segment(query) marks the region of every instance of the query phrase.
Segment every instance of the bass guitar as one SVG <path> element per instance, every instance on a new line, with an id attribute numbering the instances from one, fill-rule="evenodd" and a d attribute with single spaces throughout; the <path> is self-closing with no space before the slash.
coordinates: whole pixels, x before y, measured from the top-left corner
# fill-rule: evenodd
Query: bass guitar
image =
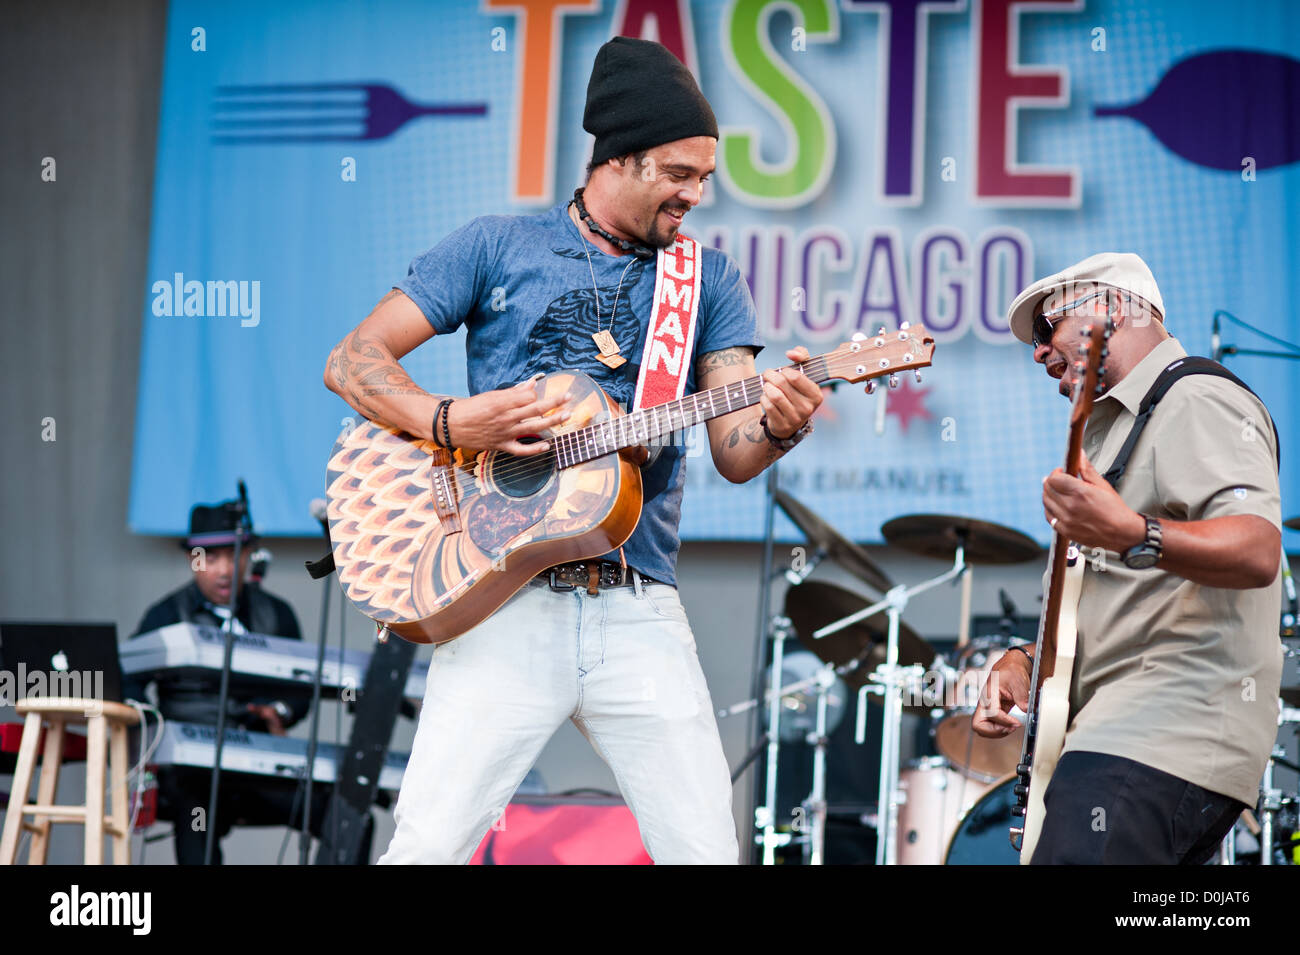
<path id="1" fill-rule="evenodd" d="M 1029 864 L 1042 829 L 1045 810 L 1043 797 L 1060 756 L 1068 725 L 1070 692 L 1077 637 L 1077 607 L 1085 564 L 1076 545 L 1054 532 L 1050 552 L 1050 578 L 1040 620 L 1034 661 L 1026 729 L 1014 790 L 1018 804 L 1012 808 L 1013 818 L 1024 820 L 1018 827 L 1014 822 L 1010 832 L 1011 844 L 1020 854 L 1020 864 Z M 1108 319 L 1084 330 L 1087 341 L 1080 345 L 1081 360 L 1075 364 L 1078 372 L 1072 406 L 1064 471 L 1078 477 L 1084 430 L 1104 373 L 1103 362 L 1112 325 Z"/>
<path id="2" fill-rule="evenodd" d="M 620 547 L 634 531 L 641 513 L 642 494 L 640 469 L 616 452 L 758 403 L 764 385 L 759 375 L 626 414 L 590 377 L 578 371 L 560 371 L 541 377 L 535 384 L 539 399 L 571 394 L 569 419 L 534 436 L 551 444 L 547 452 L 523 457 L 497 450 L 458 448 L 450 452 L 429 441 L 366 419 L 343 434 L 334 446 L 327 468 L 327 510 L 334 561 L 344 592 L 355 605 L 381 627 L 414 643 L 439 643 L 454 638 L 485 619 L 537 574 L 555 564 L 598 557 Z M 797 366 L 815 383 L 838 379 L 856 383 L 900 372 L 930 366 L 935 342 L 921 325 L 871 336 L 860 333 L 831 351 Z"/>

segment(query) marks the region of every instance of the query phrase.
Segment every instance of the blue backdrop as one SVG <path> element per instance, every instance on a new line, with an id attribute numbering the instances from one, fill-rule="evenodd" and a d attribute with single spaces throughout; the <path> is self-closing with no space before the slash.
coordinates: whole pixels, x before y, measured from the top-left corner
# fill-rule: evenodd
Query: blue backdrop
<path id="1" fill-rule="evenodd" d="M 688 217 L 687 231 L 733 254 L 749 279 L 769 347 L 759 366 L 781 364 L 784 347 L 803 342 L 817 354 L 862 328 L 925 320 L 940 343 L 924 382 L 888 395 L 883 433 L 876 432 L 877 399 L 843 388 L 824 405 L 814 437 L 782 464 L 782 483 L 853 538 L 877 541 L 884 520 L 917 510 L 960 513 L 1009 524 L 1045 541 L 1039 479 L 1062 459 L 1068 405 L 1003 325 L 1004 305 L 1029 281 L 1100 250 L 1136 250 L 1152 266 L 1167 304 L 1167 325 L 1192 353 L 1208 354 L 1212 313 L 1221 308 L 1273 335 L 1300 341 L 1294 282 L 1300 256 L 1300 16 L 1287 0 L 1238 6 L 1216 2 L 893 2 L 669 2 L 476 3 L 232 2 L 215 5 L 175 0 L 169 15 L 129 519 L 137 533 L 179 534 L 192 503 L 229 497 L 243 475 L 263 534 L 316 534 L 307 503 L 322 494 L 326 459 L 349 409 L 321 385 L 327 353 L 428 247 L 475 214 L 535 211 L 562 200 L 580 180 L 591 142 L 580 126 L 586 81 L 596 49 L 614 33 L 658 36 L 692 65 L 725 130 L 711 200 Z M 700 441 L 692 449 L 682 526 L 684 538 L 756 538 L 762 533 L 762 481 L 735 488 L 717 477 Z M 1300 368 L 1291 362 L 1237 357 L 1226 362 L 1268 402 L 1283 437 L 1283 511 L 1300 512 L 1300 467 L 1294 447 Z M 462 341 L 437 338 L 403 361 L 419 384 L 444 394 L 465 392 Z M 407 119 L 368 87 L 383 86 L 437 110 Z M 1238 326 L 1225 327 L 1223 341 L 1245 347 L 1276 347 Z"/>

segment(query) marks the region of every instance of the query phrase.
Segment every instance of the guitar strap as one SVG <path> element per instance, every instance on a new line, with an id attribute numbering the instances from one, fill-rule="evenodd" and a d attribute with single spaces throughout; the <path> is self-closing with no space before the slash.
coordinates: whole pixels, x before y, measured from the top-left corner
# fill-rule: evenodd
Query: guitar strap
<path id="1" fill-rule="evenodd" d="M 1129 459 L 1140 436 L 1157 404 L 1174 384 L 1183 377 L 1194 374 L 1209 374 L 1229 380 L 1258 397 L 1246 384 L 1222 365 L 1208 358 L 1196 356 L 1187 356 L 1176 360 L 1163 369 L 1140 403 L 1136 419 L 1118 455 L 1103 477 L 1116 489 L 1123 476 Z M 1280 468 L 1280 438 L 1274 425 L 1274 431 L 1278 460 Z"/>
<path id="2" fill-rule="evenodd" d="M 680 233 L 673 244 L 659 250 L 657 257 L 657 273 L 650 320 L 647 330 L 632 411 L 679 399 L 683 396 L 694 349 L 702 271 L 701 244 Z"/>

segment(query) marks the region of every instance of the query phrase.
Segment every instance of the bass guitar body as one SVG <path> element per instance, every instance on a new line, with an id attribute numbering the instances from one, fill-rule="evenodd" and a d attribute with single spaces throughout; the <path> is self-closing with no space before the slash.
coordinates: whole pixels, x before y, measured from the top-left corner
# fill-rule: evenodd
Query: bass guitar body
<path id="1" fill-rule="evenodd" d="M 1084 560 L 1072 544 L 1069 549 L 1056 635 L 1055 672 L 1043 682 L 1039 691 L 1038 708 L 1026 742 L 1033 752 L 1020 863 L 1029 864 L 1043 827 L 1045 816 L 1044 796 L 1061 754 L 1069 721 L 1071 681 L 1077 645 L 1077 609 L 1084 570 Z"/>
<path id="2" fill-rule="evenodd" d="M 616 452 L 560 467 L 555 451 L 522 458 L 505 452 L 458 448 L 450 453 L 431 442 L 364 419 L 336 442 L 327 467 L 327 510 L 334 558 L 342 587 L 360 611 L 399 636 L 416 643 L 441 643 L 465 632 L 489 616 L 538 573 L 555 564 L 599 556 L 620 547 L 634 531 L 641 512 L 642 488 L 639 468 Z M 579 371 L 562 371 L 545 376 L 535 384 L 540 396 L 557 399 L 568 391 L 572 413 L 559 427 L 537 434 L 554 448 L 564 435 L 621 415 L 621 408 L 590 378 Z"/>

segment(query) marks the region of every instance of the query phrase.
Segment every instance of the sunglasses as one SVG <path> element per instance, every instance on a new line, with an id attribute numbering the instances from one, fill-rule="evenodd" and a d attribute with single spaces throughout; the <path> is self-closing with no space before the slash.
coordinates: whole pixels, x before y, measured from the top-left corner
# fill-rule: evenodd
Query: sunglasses
<path id="1" fill-rule="evenodd" d="M 1053 318 L 1057 322 L 1067 317 L 1064 313 L 1094 299 L 1107 295 L 1110 289 L 1103 289 L 1048 311 L 1040 313 L 1034 317 L 1032 328 L 1031 339 L 1033 347 L 1050 344 L 1054 331 L 1054 325 Z"/>

